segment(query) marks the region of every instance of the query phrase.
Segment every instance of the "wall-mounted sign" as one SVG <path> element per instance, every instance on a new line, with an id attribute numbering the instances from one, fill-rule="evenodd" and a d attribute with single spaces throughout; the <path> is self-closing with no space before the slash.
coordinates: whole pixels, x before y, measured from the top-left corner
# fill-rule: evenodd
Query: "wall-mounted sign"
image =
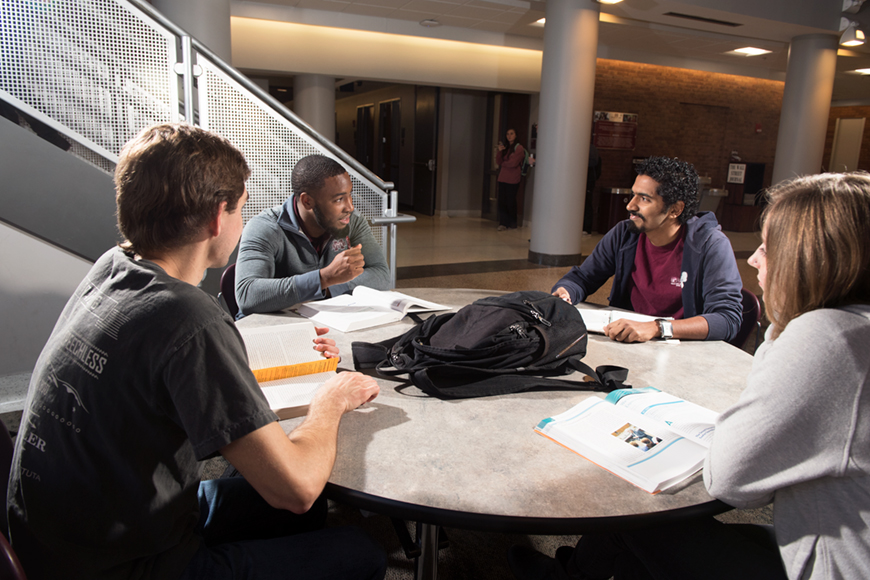
<path id="1" fill-rule="evenodd" d="M 633 150 L 636 143 L 638 114 L 629 113 L 595 111 L 593 119 L 594 123 L 593 129 L 594 137 L 593 142 L 596 147 L 602 149 L 610 149 Z"/>
<path id="2" fill-rule="evenodd" d="M 731 163 L 729 165 L 728 172 L 727 183 L 743 184 L 745 180 L 746 167 L 746 163 Z"/>

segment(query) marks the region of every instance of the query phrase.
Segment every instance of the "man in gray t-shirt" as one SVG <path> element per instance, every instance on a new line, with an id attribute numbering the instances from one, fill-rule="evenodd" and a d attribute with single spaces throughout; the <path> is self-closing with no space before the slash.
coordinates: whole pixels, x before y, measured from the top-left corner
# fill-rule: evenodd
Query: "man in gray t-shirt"
<path id="1" fill-rule="evenodd" d="M 240 152 L 222 138 L 188 125 L 161 125 L 144 130 L 123 149 L 116 171 L 119 228 L 127 241 L 100 257 L 68 302 L 34 369 L 13 460 L 7 504 L 11 542 L 31 580 L 62 578 L 228 578 L 244 569 L 254 578 L 315 577 L 324 574 L 370 578 L 383 577 L 384 561 L 382 551 L 358 531 L 319 531 L 325 516 L 325 500 L 319 497 L 334 463 L 338 425 L 342 415 L 378 395 L 377 383 L 357 373 L 339 373 L 318 391 L 305 422 L 288 437 L 278 424 L 248 366 L 244 345 L 234 323 L 213 298 L 196 287 L 207 268 L 224 266 L 240 237 L 248 167 Z M 245 476 L 201 483 L 201 461 L 221 453 Z M 316 347 L 330 357 L 338 354 L 333 341 L 318 337 Z"/>

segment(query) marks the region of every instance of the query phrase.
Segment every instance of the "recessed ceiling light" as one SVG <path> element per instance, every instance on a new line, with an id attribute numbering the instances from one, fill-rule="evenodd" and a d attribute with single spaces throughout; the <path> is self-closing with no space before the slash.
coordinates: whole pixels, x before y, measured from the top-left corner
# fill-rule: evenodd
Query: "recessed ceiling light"
<path id="1" fill-rule="evenodd" d="M 771 53 L 771 51 L 769 50 L 753 47 L 743 47 L 729 52 L 734 53 L 740 54 L 746 56 L 756 56 Z"/>
<path id="2" fill-rule="evenodd" d="M 546 18 L 540 18 L 534 22 L 530 23 L 530 25 L 535 26 L 544 26 L 545 24 Z"/>
<path id="3" fill-rule="evenodd" d="M 441 24 L 438 20 L 432 19 L 426 19 L 419 22 L 420 25 L 426 27 L 436 27 L 441 25 Z"/>
<path id="4" fill-rule="evenodd" d="M 849 71 L 851 72 L 863 75 L 870 75 L 870 68 L 866 68 L 862 69 L 857 69 L 853 71 Z"/>
<path id="5" fill-rule="evenodd" d="M 622 0 L 598 0 L 596 1 L 602 4 L 606 4 L 610 5 L 615 4 L 622 2 Z"/>

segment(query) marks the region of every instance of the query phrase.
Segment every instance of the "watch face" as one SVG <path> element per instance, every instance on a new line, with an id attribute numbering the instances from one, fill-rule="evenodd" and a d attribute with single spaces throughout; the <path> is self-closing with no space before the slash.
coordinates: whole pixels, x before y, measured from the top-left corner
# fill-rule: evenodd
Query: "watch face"
<path id="1" fill-rule="evenodd" d="M 670 321 L 663 319 L 657 319 L 656 322 L 658 323 L 663 340 L 664 339 L 668 339 L 673 337 L 672 324 Z"/>

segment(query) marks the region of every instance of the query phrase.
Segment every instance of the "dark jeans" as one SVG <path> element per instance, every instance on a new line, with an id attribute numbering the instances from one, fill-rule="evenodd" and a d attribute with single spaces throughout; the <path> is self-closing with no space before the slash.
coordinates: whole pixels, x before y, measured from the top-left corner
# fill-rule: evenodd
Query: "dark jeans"
<path id="1" fill-rule="evenodd" d="M 590 534 L 582 536 L 567 566 L 568 577 L 593 580 L 613 578 L 617 580 L 717 580 L 786 580 L 786 575 L 771 526 L 724 524 L 712 518 L 704 518 L 672 526 L 611 534 Z"/>
<path id="2" fill-rule="evenodd" d="M 519 187 L 519 183 L 512 184 L 508 183 L 498 182 L 498 197 L 497 204 L 499 224 L 509 228 L 517 228 L 517 195 Z"/>
<path id="3" fill-rule="evenodd" d="M 243 477 L 205 481 L 200 484 L 199 499 L 201 513 L 198 531 L 206 543 L 196 554 L 180 580 L 281 579 L 321 579 L 334 578 L 368 580 L 383 579 L 386 571 L 386 557 L 383 549 L 358 527 L 323 528 L 327 510 L 327 501 L 322 495 L 307 513 L 300 515 L 270 507 Z"/>

